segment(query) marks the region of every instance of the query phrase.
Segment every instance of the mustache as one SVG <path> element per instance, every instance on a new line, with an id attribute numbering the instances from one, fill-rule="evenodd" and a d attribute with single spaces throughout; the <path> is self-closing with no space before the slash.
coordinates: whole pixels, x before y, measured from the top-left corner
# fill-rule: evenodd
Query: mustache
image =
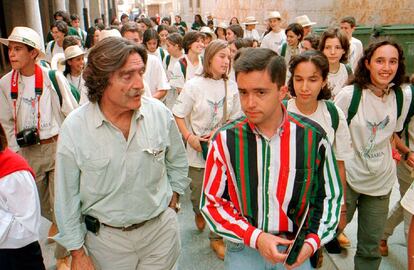
<path id="1" fill-rule="evenodd" d="M 132 88 L 124 92 L 124 95 L 128 97 L 132 97 L 130 98 L 137 96 L 137 95 L 141 95 L 141 97 L 144 93 L 146 91 L 142 88 L 143 89 Z"/>

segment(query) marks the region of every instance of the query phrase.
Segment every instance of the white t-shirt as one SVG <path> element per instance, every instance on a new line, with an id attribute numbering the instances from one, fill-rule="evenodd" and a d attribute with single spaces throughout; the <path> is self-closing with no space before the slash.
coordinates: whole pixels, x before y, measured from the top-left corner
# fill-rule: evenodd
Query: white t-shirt
<path id="1" fill-rule="evenodd" d="M 360 40 L 353 37 L 352 37 L 350 41 L 349 61 L 353 71 L 355 72 L 359 59 L 363 56 L 363 45 L 361 41 Z"/>
<path id="2" fill-rule="evenodd" d="M 144 74 L 144 79 L 146 83 L 147 83 L 152 94 L 153 95 L 154 94 L 159 90 L 168 90 L 171 88 L 169 83 L 168 82 L 166 74 L 163 67 L 162 63 L 156 56 L 148 54 L 145 73 Z"/>
<path id="3" fill-rule="evenodd" d="M 279 47 L 286 41 L 286 36 L 285 31 L 286 30 L 282 29 L 277 33 L 273 32 L 274 31 L 269 32 L 266 36 L 264 36 L 260 47 L 263 48 L 268 48 L 276 52 L 278 52 Z"/>
<path id="4" fill-rule="evenodd" d="M 148 55 L 153 55 L 157 57 L 160 61 L 162 63 L 167 55 L 168 55 L 168 51 L 163 49 L 160 47 L 158 47 L 155 52 L 149 52 L 147 49 Z M 162 57 L 161 49 L 163 51 L 164 57 Z"/>
<path id="5" fill-rule="evenodd" d="M 80 95 L 80 98 L 79 105 L 82 105 L 89 101 L 87 94 L 88 93 L 87 88 L 86 88 L 84 79 L 82 78 L 82 74 L 79 76 L 73 76 L 68 73 L 66 76 L 67 79 L 69 83 L 70 83 L 77 88 Z"/>
<path id="6" fill-rule="evenodd" d="M 183 55 L 179 58 L 174 57 L 170 54 L 170 59 L 168 67 L 166 62 L 167 56 L 164 59 L 163 65 L 166 72 L 167 78 L 169 81 L 173 76 L 173 70 L 175 65 Z M 173 85 L 170 90 L 171 91 L 168 91 L 164 101 L 165 105 L 170 109 L 174 106 L 176 99 L 178 95 L 178 92 Z"/>
<path id="7" fill-rule="evenodd" d="M 400 202 L 401 204 L 404 208 L 406 210 L 413 215 L 414 215 L 414 182 L 413 182 L 410 187 L 407 191 L 404 196 L 401 200 Z"/>
<path id="8" fill-rule="evenodd" d="M 338 113 L 339 117 L 339 121 L 337 130 L 335 131 L 332 126 L 332 120 L 326 104 L 323 100 L 319 100 L 317 110 L 313 113 L 309 115 L 305 115 L 298 109 L 296 105 L 295 98 L 291 98 L 293 99 L 288 100 L 287 110 L 309 118 L 313 120 L 319 124 L 323 128 L 327 134 L 328 141 L 333 145 L 333 150 L 335 154 L 336 159 L 341 161 L 351 159 L 354 157 L 354 154 L 352 146 L 351 138 L 346 120 L 344 114 L 340 108 L 336 106 Z"/>
<path id="9" fill-rule="evenodd" d="M 47 44 L 46 51 L 46 61 L 50 63 L 51 63 L 52 58 L 55 54 L 60 53 L 64 54 L 64 52 L 63 47 L 60 47 L 56 41 L 55 43 L 54 39 Z M 53 49 L 52 51 L 52 44 L 54 44 Z"/>
<path id="10" fill-rule="evenodd" d="M 394 90 L 382 98 L 375 95 L 371 90 L 367 89 L 362 90 L 362 94 L 358 109 L 349 126 L 353 146 L 355 154 L 354 159 L 346 160 L 345 164 L 347 175 L 347 182 L 355 191 L 372 196 L 380 196 L 388 194 L 391 190 L 397 177 L 396 172 L 396 164 L 392 157 L 392 152 L 390 139 L 394 132 L 400 131 L 403 126 L 404 119 L 407 114 L 411 98 L 410 90 L 403 86 L 404 99 L 401 117 L 397 121 L 397 109 L 396 96 Z M 348 111 L 353 94 L 354 86 L 350 85 L 343 88 L 335 98 L 335 104 L 343 110 L 346 119 L 348 116 Z"/>
<path id="11" fill-rule="evenodd" d="M 209 135 L 211 131 L 219 127 L 223 117 L 223 107 L 225 95 L 225 85 L 223 80 L 215 80 L 198 76 L 186 82 L 172 110 L 173 114 L 180 118 L 184 118 L 188 116 L 191 124 L 191 128 L 194 134 L 200 136 Z M 238 118 L 242 115 L 237 84 L 230 80 L 227 83 L 227 120 L 231 121 Z M 205 168 L 205 161 L 202 156 L 202 153 L 197 151 L 187 144 L 187 154 L 190 166 L 201 168 Z"/>
<path id="12" fill-rule="evenodd" d="M 257 30 L 255 29 L 254 29 L 250 31 L 246 30 L 244 30 L 244 38 L 254 39 L 258 41 L 260 40 L 260 36 Z"/>
<path id="13" fill-rule="evenodd" d="M 201 74 L 203 70 L 203 65 L 201 55 L 199 58 L 199 62 L 196 66 L 192 64 L 187 55 L 184 55 L 185 58 L 187 62 L 186 74 L 185 78 L 183 73 L 184 72 L 182 72 L 180 63 L 177 61 L 174 66 L 173 71 L 172 77 L 170 79 L 170 85 L 176 88 L 183 88 L 185 82 L 193 78 L 197 75 Z"/>
<path id="14" fill-rule="evenodd" d="M 348 79 L 348 73 L 345 64 L 340 63 L 340 67 L 338 71 L 335 73 L 330 73 L 329 71 L 328 78 L 328 84 L 329 86 L 332 90 L 332 94 L 333 98 L 341 91 Z"/>

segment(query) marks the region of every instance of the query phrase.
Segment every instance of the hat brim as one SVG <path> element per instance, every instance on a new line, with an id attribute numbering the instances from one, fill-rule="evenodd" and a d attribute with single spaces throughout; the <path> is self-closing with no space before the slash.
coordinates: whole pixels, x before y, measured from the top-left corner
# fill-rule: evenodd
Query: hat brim
<path id="1" fill-rule="evenodd" d="M 268 17 L 264 20 L 276 19 L 280 19 L 281 21 L 281 17 Z"/>
<path id="2" fill-rule="evenodd" d="M 5 46 L 9 46 L 9 43 L 10 41 L 24 44 L 33 48 L 39 52 L 38 59 L 41 59 L 45 57 L 46 56 L 44 52 L 39 49 L 32 46 L 32 44 L 30 44 L 21 40 L 9 39 L 4 38 L 0 38 L 0 43 L 4 44 Z"/>
<path id="3" fill-rule="evenodd" d="M 311 26 L 317 24 L 316 22 L 312 22 L 302 25 L 302 27 L 306 27 Z"/>
<path id="4" fill-rule="evenodd" d="M 258 24 L 257 20 L 256 22 L 245 22 L 242 24 L 247 25 L 257 25 Z"/>
<path id="5" fill-rule="evenodd" d="M 62 64 L 66 64 L 66 61 L 70 60 L 77 57 L 81 55 L 85 55 L 85 52 L 81 52 L 83 53 L 74 54 L 76 55 L 69 57 L 71 58 L 64 59 L 59 62 Z"/>

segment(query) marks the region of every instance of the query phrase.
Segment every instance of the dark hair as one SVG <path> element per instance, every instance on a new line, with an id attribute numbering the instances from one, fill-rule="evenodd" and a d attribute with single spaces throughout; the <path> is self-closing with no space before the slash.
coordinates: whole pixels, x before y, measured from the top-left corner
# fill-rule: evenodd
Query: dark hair
<path id="1" fill-rule="evenodd" d="M 55 20 L 57 20 L 56 17 L 59 16 L 63 18 L 63 21 L 69 25 L 70 25 L 70 17 L 68 13 L 64 11 L 60 10 L 59 10 L 55 12 L 53 16 Z"/>
<path id="2" fill-rule="evenodd" d="M 103 22 L 103 18 L 99 17 L 98 17 L 94 19 L 94 23 L 95 25 L 98 24 L 99 20 L 102 20 Z"/>
<path id="3" fill-rule="evenodd" d="M 232 20 L 235 18 L 237 22 L 237 24 L 240 24 L 238 18 L 236 17 L 232 17 L 229 22 L 230 27 L 232 24 Z"/>
<path id="4" fill-rule="evenodd" d="M 193 43 L 197 42 L 199 38 L 203 39 L 204 37 L 204 35 L 202 33 L 195 31 L 191 32 L 189 32 L 184 35 L 183 40 L 183 48 L 185 52 L 185 54 L 188 54 L 190 47 Z"/>
<path id="5" fill-rule="evenodd" d="M 85 46 L 86 48 L 90 48 L 94 46 L 95 45 L 94 42 L 94 35 L 96 30 L 102 31 L 96 27 L 90 27 L 87 31 L 87 37 L 85 41 Z"/>
<path id="6" fill-rule="evenodd" d="M 167 40 L 174 44 L 179 46 L 180 49 L 184 48 L 183 47 L 183 40 L 182 36 L 178 33 L 172 33 L 167 36 Z"/>
<path id="7" fill-rule="evenodd" d="M 72 21 L 76 20 L 80 20 L 80 19 L 79 15 L 75 14 L 73 14 L 70 16 L 70 20 Z"/>
<path id="8" fill-rule="evenodd" d="M 151 18 L 150 16 L 150 19 L 154 25 L 158 25 L 158 21 L 157 17 L 152 16 Z"/>
<path id="9" fill-rule="evenodd" d="M 101 31 L 105 30 L 105 25 L 102 23 L 98 23 L 94 26 Z"/>
<path id="10" fill-rule="evenodd" d="M 367 68 L 365 64 L 366 60 L 369 64 L 372 57 L 375 52 L 378 48 L 383 46 L 388 45 L 392 46 L 396 48 L 398 52 L 398 68 L 395 76 L 391 82 L 394 83 L 395 87 L 399 87 L 403 83 L 405 79 L 405 65 L 404 60 L 405 60 L 402 47 L 395 41 L 388 38 L 382 38 L 375 40 L 371 43 L 368 46 L 364 51 L 363 55 L 358 62 L 354 75 L 354 79 L 350 81 L 350 84 L 358 84 L 362 88 L 366 88 L 368 84 L 372 83 L 371 81 L 370 72 Z"/>
<path id="11" fill-rule="evenodd" d="M 180 15 L 176 15 L 174 16 L 180 19 L 180 23 L 182 21 L 182 17 Z"/>
<path id="12" fill-rule="evenodd" d="M 148 29 L 152 27 L 151 20 L 147 18 L 142 18 L 138 20 L 137 23 L 142 23 L 146 25 Z"/>
<path id="13" fill-rule="evenodd" d="M 196 18 L 198 18 L 199 21 L 198 22 L 201 26 L 205 26 L 206 25 L 202 19 L 202 18 L 200 14 L 195 14 L 194 18 L 194 22 L 196 22 Z"/>
<path id="14" fill-rule="evenodd" d="M 147 49 L 147 45 L 146 43 L 151 40 L 155 39 L 157 42 L 157 47 L 158 47 L 160 43 L 160 39 L 158 34 L 157 31 L 151 28 L 150 28 L 146 30 L 145 29 L 143 36 L 143 44 Z"/>
<path id="15" fill-rule="evenodd" d="M 89 53 L 87 65 L 83 73 L 83 78 L 85 81 L 85 85 L 88 89 L 88 97 L 91 102 L 100 102 L 101 99 L 105 90 L 109 84 L 109 81 L 112 74 L 122 67 L 132 53 L 138 53 L 146 65 L 147 59 L 147 52 L 143 47 L 125 39 L 117 37 L 109 37 L 100 41 Z"/>
<path id="16" fill-rule="evenodd" d="M 219 34 L 218 36 L 218 29 L 223 29 L 224 35 L 225 37 L 226 35 L 226 29 L 221 27 L 216 27 L 215 31 L 214 32 L 218 39 Z"/>
<path id="17" fill-rule="evenodd" d="M 280 56 L 275 52 L 269 49 L 265 48 L 244 48 L 239 50 L 235 57 L 234 67 L 236 78 L 240 72 L 245 72 L 247 73 L 255 71 L 267 71 L 270 77 L 272 82 L 277 84 L 278 88 L 285 84 L 286 76 L 286 64 L 284 58 Z"/>
<path id="18" fill-rule="evenodd" d="M 0 152 L 4 151 L 7 147 L 8 146 L 7 137 L 4 129 L 1 123 L 0 124 Z"/>
<path id="19" fill-rule="evenodd" d="M 121 22 L 124 18 L 128 18 L 129 20 L 129 16 L 127 14 L 123 13 L 120 18 Z"/>
<path id="20" fill-rule="evenodd" d="M 294 75 L 296 67 L 301 63 L 306 62 L 310 62 L 320 71 L 323 81 L 327 81 L 328 76 L 329 72 L 329 62 L 326 56 L 322 52 L 314 50 L 316 51 L 306 51 L 302 53 L 291 58 L 289 65 L 289 69 L 291 76 L 288 82 L 288 89 L 292 97 L 296 95 L 294 88 Z M 317 96 L 317 100 L 325 99 L 328 100 L 332 97 L 331 89 L 328 87 L 328 83 L 326 83 Z"/>
<path id="21" fill-rule="evenodd" d="M 66 36 L 68 32 L 68 24 L 66 22 L 62 21 L 58 21 L 60 20 L 53 22 L 51 25 L 50 30 L 51 30 L 55 27 L 56 27 L 58 31 L 62 32 Z"/>
<path id="22" fill-rule="evenodd" d="M 293 24 L 289 24 L 285 31 L 286 36 L 288 32 L 288 31 L 292 31 L 295 35 L 299 36 L 299 40 L 297 41 L 300 43 L 304 37 L 304 30 L 301 24 L 295 23 L 291 23 Z"/>
<path id="23" fill-rule="evenodd" d="M 124 37 L 125 32 L 135 32 L 139 34 L 139 35 L 141 39 L 143 34 L 142 32 L 138 26 L 137 23 L 133 22 L 128 22 L 122 25 L 120 32 L 122 37 L 123 35 Z"/>
<path id="24" fill-rule="evenodd" d="M 347 63 L 348 59 L 350 44 L 349 40 L 347 36 L 343 31 L 336 27 L 335 28 L 331 28 L 325 31 L 320 38 L 319 49 L 322 53 L 324 49 L 326 41 L 329 38 L 333 38 L 331 39 L 337 38 L 339 41 L 344 52 L 340 60 L 341 63 Z"/>
<path id="25" fill-rule="evenodd" d="M 227 29 L 227 30 L 231 30 L 236 36 L 238 38 L 243 38 L 244 32 L 242 27 L 241 26 L 237 24 L 232 24 L 234 25 L 230 25 Z"/>
<path id="26" fill-rule="evenodd" d="M 118 17 L 113 17 L 110 24 L 112 26 L 119 26 L 120 24 L 120 23 L 117 18 Z"/>
<path id="27" fill-rule="evenodd" d="M 242 48 L 253 47 L 253 39 L 241 38 L 237 38 L 237 39 L 231 42 L 228 43 L 230 44 L 234 44 L 237 49 L 238 50 Z"/>
<path id="28" fill-rule="evenodd" d="M 316 50 L 318 50 L 319 44 L 320 39 L 319 36 L 318 36 L 314 34 L 309 34 L 302 39 L 308 41 L 311 45 L 312 48 Z"/>
<path id="29" fill-rule="evenodd" d="M 350 24 L 350 25 L 353 29 L 356 25 L 356 21 L 354 17 L 352 16 L 348 16 L 343 18 L 342 18 L 340 23 L 346 23 Z"/>
<path id="30" fill-rule="evenodd" d="M 81 40 L 79 36 L 69 35 L 70 36 L 66 36 L 63 41 L 63 45 L 62 46 L 64 51 L 67 47 L 69 47 L 75 45 L 80 45 L 78 44 L 82 41 Z"/>
<path id="31" fill-rule="evenodd" d="M 168 22 L 168 25 L 171 25 L 171 21 L 170 17 L 163 17 L 161 21 L 162 22 Z"/>
<path id="32" fill-rule="evenodd" d="M 170 32 L 170 27 L 162 24 L 161 24 L 157 26 L 157 32 L 158 34 L 163 31 L 166 30 L 168 32 Z"/>

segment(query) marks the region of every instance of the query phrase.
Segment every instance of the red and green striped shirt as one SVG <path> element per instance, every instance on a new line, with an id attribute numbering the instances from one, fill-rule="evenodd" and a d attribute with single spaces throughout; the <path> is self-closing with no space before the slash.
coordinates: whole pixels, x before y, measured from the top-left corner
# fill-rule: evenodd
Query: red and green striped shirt
<path id="1" fill-rule="evenodd" d="M 245 116 L 222 128 L 212 141 L 206 162 L 201 209 L 211 229 L 216 233 L 234 242 L 243 242 L 255 249 L 258 236 L 262 231 L 274 234 L 296 231 L 302 216 L 309 203 L 309 211 L 305 224 L 308 231 L 306 240 L 316 252 L 320 245 L 328 242 L 334 237 L 339 219 L 342 196 L 342 188 L 334 154 L 322 128 L 314 121 L 293 113 L 288 113 L 275 135 L 269 139 L 265 138 Z"/>

